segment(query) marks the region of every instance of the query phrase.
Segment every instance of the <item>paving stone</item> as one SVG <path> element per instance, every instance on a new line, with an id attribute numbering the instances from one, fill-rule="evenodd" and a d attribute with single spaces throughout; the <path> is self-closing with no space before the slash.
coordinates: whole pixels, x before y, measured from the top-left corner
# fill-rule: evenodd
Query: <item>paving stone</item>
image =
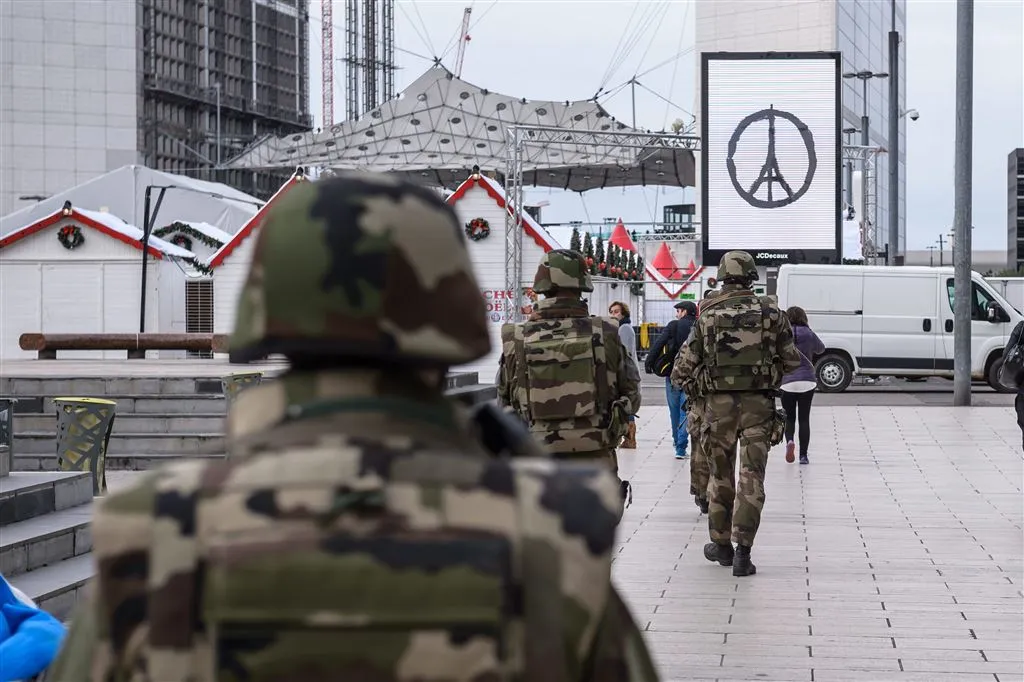
<path id="1" fill-rule="evenodd" d="M 1015 414 L 1009 407 L 814 407 L 811 465 L 785 464 L 780 446 L 771 452 L 766 475 L 766 504 L 753 555 L 758 574 L 734 579 L 730 570 L 705 561 L 701 551 L 707 539 L 707 517 L 700 515 L 689 494 L 689 462 L 672 458 L 666 408 L 656 405 L 640 410 L 637 451 L 619 451 L 620 473 L 634 485 L 634 501 L 621 522 L 614 577 L 642 628 L 665 680 L 882 680 L 931 682 L 1024 679 L 1020 642 L 1024 640 L 1022 468 Z M 703 662 L 718 654 L 724 665 L 708 666 Z"/>

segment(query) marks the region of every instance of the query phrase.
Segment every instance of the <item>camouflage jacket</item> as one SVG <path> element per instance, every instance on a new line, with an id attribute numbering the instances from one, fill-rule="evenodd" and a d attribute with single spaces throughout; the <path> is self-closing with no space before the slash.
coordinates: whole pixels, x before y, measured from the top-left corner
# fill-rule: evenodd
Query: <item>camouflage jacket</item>
<path id="1" fill-rule="evenodd" d="M 699 400 L 710 394 L 713 385 L 708 358 L 714 352 L 730 352 L 729 344 L 740 341 L 726 337 L 712 340 L 710 333 L 714 323 L 715 309 L 720 306 L 738 303 L 760 306 L 766 303 L 769 346 L 768 351 L 772 364 L 772 376 L 769 388 L 779 388 L 783 375 L 799 367 L 801 357 L 794 343 L 792 330 L 788 318 L 773 302 L 759 298 L 753 292 L 738 285 L 725 284 L 720 293 L 703 301 L 698 319 L 695 324 L 688 343 L 676 357 L 671 374 L 672 383 L 682 387 L 687 396 Z M 717 348 L 712 348 L 712 343 L 718 344 Z"/>
<path id="2" fill-rule="evenodd" d="M 503 351 L 499 363 L 498 401 L 518 414 L 530 427 L 535 436 L 553 453 L 579 453 L 600 451 L 614 448 L 624 432 L 628 416 L 637 413 L 641 402 L 639 369 L 629 360 L 618 333 L 618 324 L 610 318 L 591 316 L 584 301 L 560 298 L 546 298 L 537 303 L 530 321 L 519 324 L 505 324 L 502 328 Z M 530 377 L 527 355 L 535 355 L 535 349 L 526 347 L 526 334 L 541 339 L 574 326 L 587 339 L 587 363 L 550 363 L 550 375 L 537 373 Z"/>
<path id="3" fill-rule="evenodd" d="M 471 671 L 480 678 L 518 680 L 657 680 L 640 632 L 609 578 L 619 499 L 618 481 L 599 465 L 491 457 L 475 442 L 458 407 L 403 375 L 348 370 L 308 374 L 294 373 L 240 394 L 227 419 L 227 460 L 180 463 L 147 475 L 140 484 L 99 501 L 91 527 L 98 572 L 78 609 L 61 652 L 47 679 L 63 682 L 271 681 L 285 679 L 455 682 Z"/>

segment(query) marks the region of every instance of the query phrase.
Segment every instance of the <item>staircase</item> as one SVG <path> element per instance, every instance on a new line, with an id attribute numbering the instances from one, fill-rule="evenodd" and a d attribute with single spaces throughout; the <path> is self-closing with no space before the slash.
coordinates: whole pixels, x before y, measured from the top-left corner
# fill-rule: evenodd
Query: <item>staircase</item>
<path id="1" fill-rule="evenodd" d="M 106 460 L 107 470 L 146 470 L 180 459 L 224 457 L 223 424 L 226 408 L 219 377 L 109 378 L 32 378 L 0 377 L 0 396 L 15 397 L 13 428 L 13 465 L 8 476 L 3 471 L 9 453 L 0 445 L 0 573 L 45 609 L 60 619 L 68 618 L 80 592 L 95 570 L 91 556 L 92 474 L 56 472 L 56 410 L 52 398 L 66 396 L 106 398 L 118 402 Z M 449 375 L 447 393 L 462 402 L 477 403 L 496 398 L 496 386 L 479 386 L 475 372 Z M 273 380 L 269 372 L 263 381 Z"/>
<path id="2" fill-rule="evenodd" d="M 92 477 L 90 473 L 12 472 L 9 476 L 0 477 L 0 571 L 8 581 L 24 592 L 42 608 L 62 620 L 68 617 L 83 587 L 94 571 L 91 553 Z"/>

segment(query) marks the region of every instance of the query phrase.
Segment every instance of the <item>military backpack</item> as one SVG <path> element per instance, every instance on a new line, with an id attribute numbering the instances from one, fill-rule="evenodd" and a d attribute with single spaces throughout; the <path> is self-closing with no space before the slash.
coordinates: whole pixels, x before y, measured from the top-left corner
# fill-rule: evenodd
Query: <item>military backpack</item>
<path id="1" fill-rule="evenodd" d="M 544 319 L 525 322 L 522 327 L 522 342 L 517 345 L 520 386 L 526 389 L 525 403 L 521 406 L 533 431 L 544 440 L 548 450 L 553 453 L 587 452 L 614 446 L 608 430 L 611 395 L 608 369 L 604 357 L 604 327 L 599 317 Z M 557 432 L 557 440 L 543 437 Z"/>
<path id="2" fill-rule="evenodd" d="M 762 391 L 776 388 L 778 381 L 774 360 L 774 337 L 771 330 L 771 303 L 768 298 L 748 294 L 739 296 L 725 296 L 707 304 L 702 314 L 702 321 L 707 331 L 705 340 L 708 387 L 710 392 Z"/>

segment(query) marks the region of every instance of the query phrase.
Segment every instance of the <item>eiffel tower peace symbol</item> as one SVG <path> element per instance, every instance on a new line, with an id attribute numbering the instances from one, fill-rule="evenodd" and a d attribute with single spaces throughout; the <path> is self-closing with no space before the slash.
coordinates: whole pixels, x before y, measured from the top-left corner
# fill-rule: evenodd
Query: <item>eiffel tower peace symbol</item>
<path id="1" fill-rule="evenodd" d="M 735 190 L 744 201 L 755 208 L 773 209 L 792 204 L 801 198 L 808 190 L 815 174 L 817 162 L 813 136 L 808 126 L 792 113 L 775 109 L 773 105 L 768 108 L 754 113 L 744 118 L 737 126 L 730 138 L 726 163 L 729 175 Z M 734 157 L 739 140 L 750 125 L 761 120 L 768 120 L 767 150 L 764 163 L 758 176 L 749 188 L 745 188 L 739 183 Z M 808 164 L 804 179 L 795 193 L 783 174 L 776 156 L 776 119 L 787 121 L 799 132 L 807 153 Z M 756 196 L 762 185 L 766 185 L 767 199 L 761 199 Z M 773 185 L 777 185 L 781 192 L 773 190 Z"/>

